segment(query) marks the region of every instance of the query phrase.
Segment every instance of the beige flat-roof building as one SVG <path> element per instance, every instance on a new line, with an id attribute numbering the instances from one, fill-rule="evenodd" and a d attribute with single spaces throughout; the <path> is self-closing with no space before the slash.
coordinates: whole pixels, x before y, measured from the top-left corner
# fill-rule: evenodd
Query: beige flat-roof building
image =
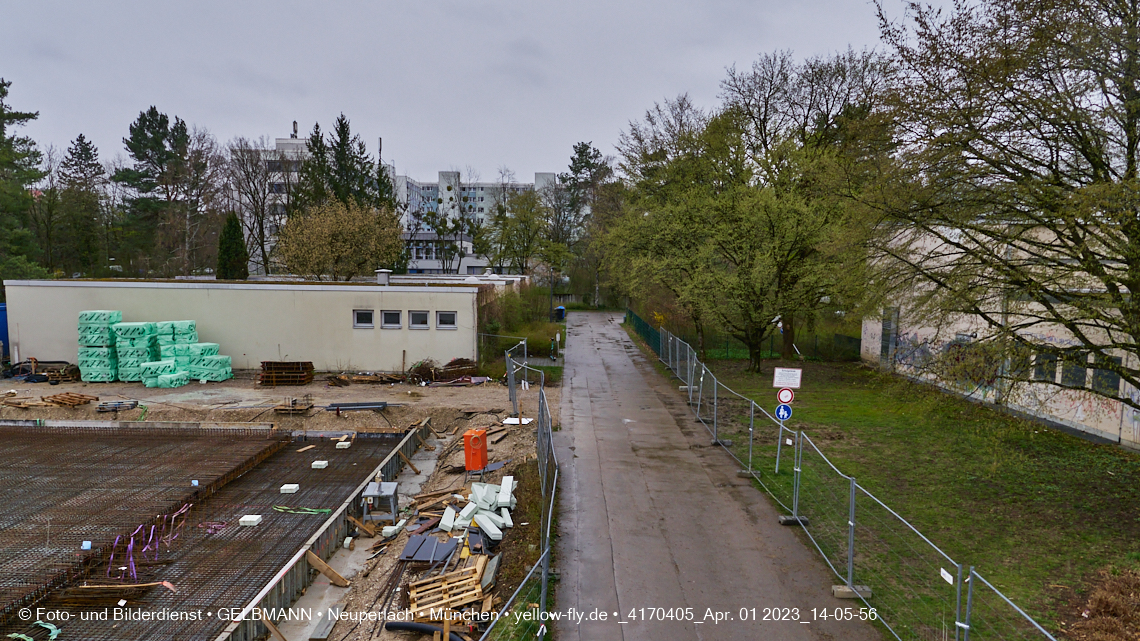
<path id="1" fill-rule="evenodd" d="M 223 354 L 231 355 L 234 369 L 257 369 L 262 361 L 311 361 L 319 371 L 400 371 L 428 357 L 443 365 L 454 358 L 476 359 L 479 291 L 493 289 L 489 284 L 393 284 L 293 282 L 13 280 L 5 282 L 12 361 L 30 358 L 75 362 L 77 354 L 77 320 L 79 311 L 99 309 L 122 310 L 124 321 L 195 320 L 201 342 L 219 343 Z"/>

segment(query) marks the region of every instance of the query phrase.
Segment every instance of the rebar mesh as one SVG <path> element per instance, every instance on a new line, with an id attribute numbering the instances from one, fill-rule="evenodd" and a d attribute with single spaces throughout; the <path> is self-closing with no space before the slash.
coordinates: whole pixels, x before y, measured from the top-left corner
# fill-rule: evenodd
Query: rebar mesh
<path id="1" fill-rule="evenodd" d="M 327 513 L 301 514 L 275 511 L 273 507 L 335 509 L 399 441 L 401 435 L 359 434 L 349 449 L 336 449 L 335 442 L 324 439 L 309 440 L 316 447 L 301 454 L 287 447 L 218 490 L 213 496 L 193 506 L 181 545 L 171 550 L 164 566 L 154 569 L 152 580 L 170 581 L 178 590 L 177 595 L 163 588 L 150 588 L 139 597 L 130 599 L 127 608 L 155 612 L 164 608 L 182 612 L 202 610 L 202 620 L 189 622 L 151 621 L 70 621 L 68 636 L 87 639 L 209 639 L 227 625 L 216 616 L 219 609 L 243 608 L 321 526 L 328 517 Z M 66 593 L 57 593 L 45 600 L 41 606 L 50 610 L 66 610 L 76 616 L 115 607 L 116 597 L 102 603 L 75 604 Z M 0 633 L 21 633 L 35 638 L 36 629 L 18 622 L 10 622 Z M 261 514 L 263 522 L 255 527 L 241 527 L 237 521 L 246 514 Z M 296 494 L 280 494 L 281 485 L 297 482 L 301 488 Z M 312 469 L 312 461 L 321 459 L 330 461 L 327 469 Z M 184 474 L 191 457 L 175 461 Z M 198 526 L 221 523 L 225 525 L 219 529 Z"/>

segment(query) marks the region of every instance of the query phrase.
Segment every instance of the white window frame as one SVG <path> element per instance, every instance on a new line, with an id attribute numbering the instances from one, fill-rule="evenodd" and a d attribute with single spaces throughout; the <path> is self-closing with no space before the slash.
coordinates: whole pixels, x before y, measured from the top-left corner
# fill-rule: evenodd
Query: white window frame
<path id="1" fill-rule="evenodd" d="M 458 328 L 457 321 L 458 323 L 458 316 L 456 311 L 436 311 L 436 329 L 445 330 L 457 330 Z M 449 325 L 442 324 L 440 321 L 440 314 L 452 314 L 455 322 Z"/>
<path id="2" fill-rule="evenodd" d="M 426 330 L 430 329 L 430 319 L 431 315 L 429 310 L 408 310 L 409 329 L 416 330 Z M 421 313 L 426 315 L 425 321 L 423 325 L 413 323 L 413 314 L 417 314 Z"/>
<path id="3" fill-rule="evenodd" d="M 370 329 L 375 328 L 375 309 L 353 309 L 353 328 Z M 372 315 L 372 322 L 365 324 L 360 322 L 357 315 L 362 312 L 366 312 Z"/>
<path id="4" fill-rule="evenodd" d="M 403 314 L 401 310 L 381 310 L 381 329 L 398 329 L 402 328 L 402 324 Z M 387 323 L 385 321 L 385 314 L 397 314 L 397 323 L 393 324 Z"/>

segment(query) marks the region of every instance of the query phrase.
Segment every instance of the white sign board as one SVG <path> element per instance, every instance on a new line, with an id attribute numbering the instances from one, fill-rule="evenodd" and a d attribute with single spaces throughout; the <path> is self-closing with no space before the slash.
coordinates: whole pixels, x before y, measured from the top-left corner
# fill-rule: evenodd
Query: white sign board
<path id="1" fill-rule="evenodd" d="M 776 367 L 774 373 L 774 378 L 773 387 L 799 389 L 801 385 L 802 369 L 794 368 L 782 368 Z"/>
<path id="2" fill-rule="evenodd" d="M 951 585 L 954 585 L 954 576 L 944 568 L 940 568 L 942 577 L 945 581 Z"/>

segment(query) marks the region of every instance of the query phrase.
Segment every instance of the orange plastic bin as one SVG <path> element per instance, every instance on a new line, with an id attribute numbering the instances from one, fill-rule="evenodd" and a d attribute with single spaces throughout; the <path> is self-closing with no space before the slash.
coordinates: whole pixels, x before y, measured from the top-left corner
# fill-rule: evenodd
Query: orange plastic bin
<path id="1" fill-rule="evenodd" d="M 488 456 L 487 453 L 487 441 L 485 429 L 469 429 L 464 434 L 465 467 L 467 471 L 478 471 L 484 469 L 487 465 Z"/>

